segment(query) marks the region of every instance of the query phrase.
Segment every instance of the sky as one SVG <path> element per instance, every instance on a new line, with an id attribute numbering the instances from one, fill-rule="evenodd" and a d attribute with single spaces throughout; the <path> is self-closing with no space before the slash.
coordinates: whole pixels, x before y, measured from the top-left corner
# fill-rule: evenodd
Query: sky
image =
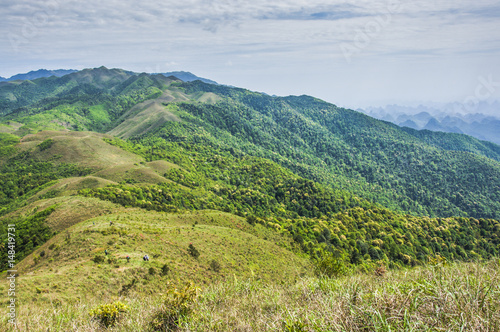
<path id="1" fill-rule="evenodd" d="M 38 69 L 78 69 L 99 67 L 120 68 L 140 72 L 162 72 L 182 70 L 226 84 L 277 95 L 311 95 L 344 107 L 355 108 L 390 104 L 411 105 L 427 102 L 441 103 L 458 102 L 471 105 L 500 99 L 500 3 L 496 0 L 412 0 L 353 0 L 289 0 L 285 1 L 201 0 L 170 1 L 166 0 L 85 0 L 0 0 L 0 76 L 6 77 Z"/>

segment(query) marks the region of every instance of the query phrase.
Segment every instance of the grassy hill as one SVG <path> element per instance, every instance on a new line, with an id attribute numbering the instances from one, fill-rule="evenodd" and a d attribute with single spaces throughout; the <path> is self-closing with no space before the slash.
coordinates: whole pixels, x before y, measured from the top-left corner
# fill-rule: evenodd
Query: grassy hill
<path id="1" fill-rule="evenodd" d="M 293 248 L 289 240 L 260 225 L 250 226 L 243 218 L 217 211 L 200 211 L 193 213 L 169 214 L 143 211 L 138 209 L 116 209 L 112 212 L 108 210 L 101 216 L 87 219 L 72 226 L 65 224 L 65 229 L 24 259 L 17 267 L 22 273 L 22 289 L 20 300 L 25 301 L 37 297 L 37 288 L 41 289 L 42 301 L 50 302 L 56 299 L 67 302 L 72 300 L 75 294 L 97 296 L 120 296 L 123 287 L 136 278 L 138 283 L 133 289 L 135 293 L 152 294 L 163 291 L 167 281 L 178 283 L 184 280 L 194 280 L 198 285 L 218 280 L 253 277 L 267 281 L 290 280 L 309 274 L 309 263 L 307 259 L 291 252 Z M 190 242 L 200 252 L 199 258 L 193 257 L 187 252 Z M 66 222 L 54 216 L 50 226 L 56 230 L 62 227 L 55 221 Z M 151 257 L 149 262 L 143 261 L 142 257 L 147 254 Z M 161 271 L 165 263 L 169 270 L 168 274 Z M 276 244 L 284 241 L 290 250 Z M 126 256 L 132 258 L 127 263 Z M 67 284 L 66 279 L 74 280 Z M 93 291 L 97 285 L 100 290 Z M 108 249 L 108 256 L 103 252 Z"/>
<path id="2" fill-rule="evenodd" d="M 16 254 L 21 302 L 36 304 L 38 309 L 59 308 L 74 310 L 68 317 L 55 315 L 68 324 L 72 314 L 88 330 L 96 326 L 82 318 L 81 306 L 96 303 L 97 299 L 125 299 L 129 301 L 159 301 L 159 293 L 171 294 L 172 287 L 183 287 L 187 279 L 205 287 L 204 299 L 222 297 L 214 287 L 228 287 L 227 299 L 236 300 L 231 286 L 271 291 L 262 285 L 296 285 L 303 293 L 324 279 L 310 279 L 314 274 L 335 277 L 381 274 L 386 267 L 395 270 L 448 261 L 484 261 L 494 259 L 500 253 L 500 147 L 462 135 L 432 134 L 407 130 L 307 96 L 273 97 L 236 88 L 193 82 L 183 82 L 173 77 L 135 73 L 103 67 L 76 72 L 60 78 L 53 77 L 0 85 L 0 196 L 1 271 L 7 270 L 8 253 L 7 224 L 16 224 Z M 316 319 L 299 316 L 283 316 L 278 308 L 249 302 L 237 310 L 269 310 L 281 313 L 274 324 L 265 319 L 232 322 L 224 315 L 220 328 L 261 329 L 280 326 L 286 330 L 315 330 Z M 354 331 L 362 325 L 398 328 L 407 321 L 370 318 L 356 314 L 344 312 Z M 218 323 L 195 315 L 185 329 L 217 330 Z M 147 322 L 143 318 L 122 328 L 143 329 Z M 467 324 L 476 324 L 476 317 L 498 319 L 485 312 L 468 318 Z M 326 283 L 337 298 L 347 294 L 333 289 L 341 285 Z M 369 286 L 367 281 L 361 286 L 390 292 L 386 285 Z M 409 312 L 423 319 L 420 310 L 409 308 Z M 320 329 L 330 327 L 324 320 L 318 320 Z M 137 304 L 133 310 L 153 310 Z M 146 253 L 151 257 L 149 263 L 141 259 Z M 477 268 L 491 269 L 495 262 Z M 212 310 L 209 299 L 204 310 Z M 290 289 L 279 288 L 280 296 Z M 495 299 L 495 293 L 482 297 Z"/>
<path id="3" fill-rule="evenodd" d="M 5 166 L 18 167 L 11 180 L 17 179 L 13 189 L 8 187 L 4 189 L 3 225 L 13 221 L 25 225 L 23 233 L 19 235 L 22 246 L 18 258 L 26 256 L 52 236 L 54 231 L 60 232 L 76 223 L 103 213 L 116 210 L 116 206 L 142 208 L 144 212 L 153 211 L 176 213 L 210 209 L 228 212 L 245 218 L 254 225 L 261 225 L 292 241 L 299 251 L 312 258 L 320 258 L 326 252 L 344 255 L 345 264 L 362 265 L 369 269 L 381 261 L 390 266 L 423 264 L 432 254 L 439 253 L 450 259 L 488 258 L 499 252 L 500 229 L 498 221 L 492 219 L 416 217 L 393 212 L 344 191 L 337 191 L 299 176 L 271 161 L 245 155 L 233 156 L 230 152 L 187 145 L 183 150 L 177 145 L 155 150 L 139 144 L 133 144 L 105 135 L 88 132 L 48 132 L 26 135 L 15 147 Z M 54 223 L 58 215 L 66 215 L 64 226 Z M 157 153 L 165 155 L 171 162 L 159 159 Z M 30 192 L 24 186 L 31 181 L 33 188 Z M 34 211 L 31 215 L 21 211 Z"/>

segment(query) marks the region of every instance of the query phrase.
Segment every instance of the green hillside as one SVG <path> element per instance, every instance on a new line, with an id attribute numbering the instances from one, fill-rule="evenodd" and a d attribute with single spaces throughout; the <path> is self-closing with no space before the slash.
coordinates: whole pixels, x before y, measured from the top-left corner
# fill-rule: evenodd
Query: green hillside
<path id="1" fill-rule="evenodd" d="M 500 174 L 498 145 L 486 143 L 477 149 L 477 139 L 461 135 L 461 141 L 471 144 L 456 144 L 456 135 L 451 134 L 441 135 L 439 147 L 435 138 L 429 142 L 409 134 L 394 125 L 373 119 L 360 113 L 338 107 L 308 96 L 277 98 L 244 90 L 192 82 L 179 85 L 189 92 L 201 89 L 227 97 L 214 105 L 187 103 L 178 104 L 180 117 L 186 122 L 185 126 L 217 145 L 273 160 L 302 176 L 335 188 L 344 189 L 395 210 L 406 211 L 420 215 L 441 216 L 461 215 L 466 216 L 498 218 Z M 172 129 L 165 127 L 162 132 L 149 135 L 168 137 Z"/>
<path id="2" fill-rule="evenodd" d="M 11 173 L 4 173 L 6 186 L 2 187 L 4 200 L 3 211 L 5 220 L 16 220 L 26 225 L 26 234 L 19 234 L 24 247 L 18 258 L 29 254 L 51 237 L 53 231 L 62 231 L 65 227 L 58 226 L 46 227 L 51 213 L 17 219 L 11 216 L 20 208 L 38 210 L 37 204 L 40 200 L 78 195 L 111 202 L 126 207 L 135 207 L 162 212 L 198 211 L 208 209 L 223 211 L 244 217 L 253 224 L 262 225 L 283 235 L 305 254 L 312 258 L 320 258 L 324 252 L 331 252 L 344 257 L 346 264 L 361 265 L 370 268 L 381 259 L 391 266 L 424 264 L 428 257 L 438 253 L 449 259 L 489 258 L 499 252 L 499 224 L 497 220 L 456 217 L 440 218 L 418 217 L 394 212 L 343 190 L 336 190 L 303 178 L 271 161 L 195 142 L 167 143 L 162 147 L 130 143 L 105 135 L 88 132 L 67 132 L 47 131 L 24 136 L 18 144 L 15 139 L 7 140 L 12 151 L 5 160 L 4 169 L 14 168 Z M 66 228 L 77 222 L 65 222 Z"/>
<path id="3" fill-rule="evenodd" d="M 198 285 L 211 285 L 249 279 L 268 284 L 292 284 L 316 275 L 334 277 L 421 266 L 434 262 L 493 260 L 500 252 L 500 147 L 463 135 L 421 132 L 395 126 L 308 96 L 274 97 L 237 88 L 195 82 L 183 82 L 174 77 L 143 74 L 101 67 L 56 77 L 0 84 L 0 271 L 8 270 L 8 224 L 16 224 L 16 259 L 23 287 L 20 300 L 47 305 L 73 303 L 75 295 L 88 304 L 98 298 L 156 296 L 191 279 Z M 148 253 L 150 261 L 141 260 Z"/>
<path id="4" fill-rule="evenodd" d="M 243 218 L 217 211 L 199 211 L 195 213 L 166 214 L 135 209 L 115 209 L 114 213 L 88 219 L 73 226 L 68 227 L 22 261 L 17 268 L 23 271 L 23 289 L 20 300 L 29 300 L 42 291 L 42 301 L 58 300 L 68 302 L 77 294 L 83 295 L 90 293 L 94 296 L 120 296 L 128 284 L 138 282 L 130 291 L 142 294 L 152 294 L 164 291 L 167 281 L 192 280 L 201 285 L 219 280 L 254 277 L 266 281 L 292 281 L 301 276 L 308 275 L 310 269 L 308 260 L 289 251 L 294 249 L 289 243 L 280 246 L 275 243 L 286 240 L 275 232 L 260 225 L 250 226 Z M 189 251 L 190 243 L 199 251 L 199 257 L 192 256 Z M 147 254 L 151 258 L 147 263 L 142 258 Z M 161 270 L 166 264 L 168 272 Z M 131 261 L 125 260 L 128 255 Z M 74 281 L 67 283 L 68 278 Z M 94 292 L 97 285 L 99 290 Z"/>
<path id="5" fill-rule="evenodd" d="M 459 216 L 481 218 L 499 218 L 500 186 L 500 149 L 497 145 L 485 142 L 463 135 L 412 131 L 306 96 L 280 98 L 224 86 L 207 84 L 198 81 L 185 83 L 159 75 L 136 74 L 117 69 L 102 68 L 81 71 L 63 77 L 37 80 L 30 91 L 18 90 L 26 101 L 21 108 L 14 102 L 0 109 L 4 115 L 0 128 L 5 132 L 22 136 L 42 130 L 87 130 L 104 132 L 148 146 L 161 148 L 184 143 L 215 146 L 220 150 L 237 152 L 272 160 L 301 176 L 332 188 L 344 190 L 397 211 L 436 217 Z"/>

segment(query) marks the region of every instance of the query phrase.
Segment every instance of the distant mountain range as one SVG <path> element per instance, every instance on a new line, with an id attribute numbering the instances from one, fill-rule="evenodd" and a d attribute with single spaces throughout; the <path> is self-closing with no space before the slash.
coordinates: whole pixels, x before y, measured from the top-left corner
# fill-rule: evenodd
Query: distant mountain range
<path id="1" fill-rule="evenodd" d="M 161 74 L 167 77 L 170 76 L 174 76 L 181 80 L 185 82 L 189 82 L 199 80 L 205 83 L 212 84 L 218 84 L 218 83 L 212 80 L 196 76 L 190 72 L 182 71 L 175 71 L 171 72 L 161 73 Z"/>
<path id="2" fill-rule="evenodd" d="M 14 75 L 8 78 L 0 77 L 0 82 L 6 81 L 25 80 L 33 80 L 38 78 L 49 77 L 54 76 L 61 77 L 78 71 L 77 70 L 71 69 L 62 69 L 52 70 L 40 69 L 35 71 L 31 71 L 27 73 L 19 74 Z M 189 82 L 199 80 L 205 83 L 214 84 L 219 84 L 212 80 L 196 76 L 190 72 L 182 71 L 172 71 L 174 72 L 159 73 L 167 77 L 170 76 L 174 76 L 185 82 Z"/>
<path id="3" fill-rule="evenodd" d="M 3 81 L 27 80 L 31 80 L 43 77 L 48 77 L 52 76 L 61 77 L 63 76 L 77 71 L 78 70 L 70 69 L 62 69 L 52 70 L 40 69 L 35 71 L 31 71 L 27 73 L 19 74 L 14 75 L 9 78 L 0 77 L 0 82 Z"/>
<path id="4" fill-rule="evenodd" d="M 378 119 L 394 123 L 402 127 L 407 127 L 418 130 L 426 130 L 465 134 L 472 136 L 476 138 L 500 144 L 500 102 L 489 103 L 485 102 L 481 102 L 468 109 L 464 109 L 463 105 L 459 103 L 452 103 L 439 106 L 426 106 L 410 107 L 395 105 L 389 105 L 383 108 L 377 108 L 359 109 L 359 111 Z M 463 113 L 467 111 L 471 113 Z"/>

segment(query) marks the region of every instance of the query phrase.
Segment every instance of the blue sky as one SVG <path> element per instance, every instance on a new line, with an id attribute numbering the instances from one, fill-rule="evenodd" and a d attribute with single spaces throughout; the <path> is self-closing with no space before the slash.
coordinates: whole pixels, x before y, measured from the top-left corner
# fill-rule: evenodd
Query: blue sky
<path id="1" fill-rule="evenodd" d="M 0 76 L 8 77 L 14 74 L 41 68 L 51 69 L 66 68 L 79 69 L 102 66 L 117 67 L 140 72 L 160 72 L 183 70 L 227 84 L 278 95 L 309 94 L 340 105 L 353 108 L 396 103 L 410 105 L 422 102 L 485 101 L 500 99 L 500 4 L 496 1 L 442 0 L 340 1 L 296 0 L 273 2 L 258 0 L 250 1 L 202 0 L 169 1 L 91 0 L 85 2 L 70 0 L 26 0 L 12 1 L 0 0 Z"/>

